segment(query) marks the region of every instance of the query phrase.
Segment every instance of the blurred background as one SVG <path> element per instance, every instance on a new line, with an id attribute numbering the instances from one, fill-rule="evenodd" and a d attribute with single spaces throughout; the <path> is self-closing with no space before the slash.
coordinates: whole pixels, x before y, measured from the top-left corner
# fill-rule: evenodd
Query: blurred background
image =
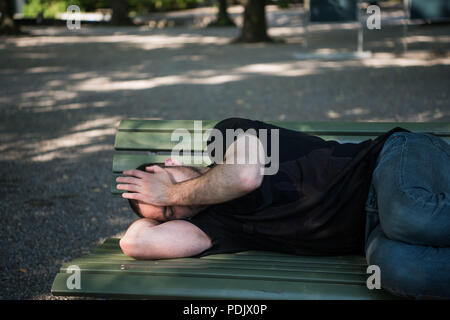
<path id="1" fill-rule="evenodd" d="M 449 92 L 450 84 L 450 0 L 361 1 L 347 0 L 264 1 L 260 0 L 226 1 L 196 0 L 0 0 L 0 218 L 0 299 L 54 299 L 50 293 L 51 283 L 61 264 L 87 253 L 106 238 L 121 235 L 135 218 L 125 201 L 111 195 L 109 188 L 115 130 L 120 120 L 125 118 L 219 120 L 227 116 L 276 121 L 327 121 L 450 122 Z"/>

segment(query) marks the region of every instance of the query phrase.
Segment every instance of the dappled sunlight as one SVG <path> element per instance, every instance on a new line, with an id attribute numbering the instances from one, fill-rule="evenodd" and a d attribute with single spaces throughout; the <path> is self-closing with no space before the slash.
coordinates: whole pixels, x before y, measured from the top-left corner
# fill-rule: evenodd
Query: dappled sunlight
<path id="1" fill-rule="evenodd" d="M 73 92 L 71 92 L 60 90 L 48 90 L 44 91 L 31 91 L 21 94 L 22 98 L 28 99 L 26 98 L 45 97 L 50 97 L 53 99 L 57 100 L 61 100 L 69 98 L 72 98 L 77 95 Z"/>
<path id="2" fill-rule="evenodd" d="M 307 64 L 300 62 L 281 62 L 278 63 L 253 64 L 241 67 L 235 69 L 235 72 L 239 73 L 259 75 L 267 75 L 285 77 L 295 77 L 313 74 L 317 72 L 314 64 Z"/>
<path id="3" fill-rule="evenodd" d="M 86 108 L 91 107 L 98 108 L 107 107 L 110 103 L 106 101 L 95 101 L 97 102 L 79 103 L 73 103 L 64 105 L 41 107 L 35 109 L 32 111 L 37 113 L 46 112 L 63 111 L 70 110 L 74 110 Z"/>
<path id="4" fill-rule="evenodd" d="M 384 116 L 383 117 L 373 116 L 367 119 L 362 120 L 368 122 L 436 122 L 440 120 L 445 114 L 441 111 L 425 111 L 418 113 L 409 115 L 409 116 L 400 115 Z M 337 119 L 331 117 L 329 119 Z"/>
<path id="5" fill-rule="evenodd" d="M 76 132 L 90 130 L 98 128 L 100 126 L 109 127 L 113 127 L 115 128 L 120 120 L 120 118 L 119 117 L 115 117 L 113 118 L 100 118 L 92 120 L 89 120 L 77 125 L 72 128 L 72 132 Z"/>
<path id="6" fill-rule="evenodd" d="M 368 109 L 358 108 L 352 108 L 354 109 L 347 110 L 343 113 L 345 114 L 348 115 L 359 115 L 368 114 L 370 111 Z"/>
<path id="7" fill-rule="evenodd" d="M 339 113 L 332 110 L 328 111 L 327 114 L 328 118 L 332 119 L 336 119 L 341 117 L 341 115 Z"/>
<path id="8" fill-rule="evenodd" d="M 444 114 L 441 110 L 437 110 L 433 111 L 427 110 L 429 111 L 426 111 L 408 116 L 407 116 L 405 121 L 414 122 L 429 122 L 438 120 L 443 117 Z"/>
<path id="9" fill-rule="evenodd" d="M 425 66 L 446 65 L 450 65 L 450 54 L 442 57 L 437 57 L 432 53 L 423 51 L 425 52 L 409 52 L 405 54 L 400 56 L 390 53 L 378 53 L 374 54 L 372 59 L 366 59 L 361 62 L 364 66 L 368 67 L 377 68 L 381 68 L 394 66 L 399 67 Z"/>
<path id="10" fill-rule="evenodd" d="M 229 71 L 223 70 L 204 70 L 196 72 L 190 72 L 185 75 L 158 77 L 142 80 L 113 81 L 113 77 L 99 77 L 86 80 L 75 86 L 73 90 L 90 91 L 103 91 L 126 90 L 137 90 L 150 89 L 162 86 L 188 84 L 216 85 L 245 79 L 252 75 L 269 75 L 283 77 L 291 77 L 307 75 L 314 73 L 314 67 L 304 67 L 298 62 L 293 63 L 263 64 L 254 64 L 233 69 Z"/>
<path id="11" fill-rule="evenodd" d="M 117 117 L 100 118 L 83 122 L 67 130 L 65 134 L 62 134 L 55 138 L 42 138 L 38 140 L 32 139 L 32 135 L 24 135 L 21 140 L 2 143 L 1 150 L 6 152 L 8 149 L 21 150 L 23 155 L 27 155 L 27 160 L 35 162 L 41 162 L 50 161 L 54 159 L 76 159 L 88 154 L 94 154 L 97 152 L 107 150 L 113 150 L 113 146 L 109 142 L 105 142 L 106 137 L 114 135 L 119 122 L 123 118 L 116 116 Z M 2 156 L 2 160 L 14 160 L 16 153 L 9 153 L 5 152 Z M 76 152 L 73 152 L 73 148 L 76 148 Z"/>
<path id="12" fill-rule="evenodd" d="M 370 113 L 370 110 L 367 108 L 363 108 L 357 107 L 359 108 L 356 108 L 345 110 L 342 112 L 338 112 L 331 110 L 327 111 L 327 117 L 330 119 L 338 119 L 342 117 L 343 116 L 358 116 L 368 114 Z"/>
<path id="13" fill-rule="evenodd" d="M 108 35 L 85 35 L 81 37 L 74 35 L 69 35 L 65 32 L 57 36 L 39 36 L 31 37 L 9 38 L 5 40 L 7 44 L 19 47 L 35 47 L 59 44 L 63 45 L 72 44 L 101 43 L 105 44 L 109 43 L 113 44 L 117 43 L 133 45 L 144 50 L 150 50 L 164 48 L 176 49 L 188 44 L 212 44 L 216 45 L 225 44 L 230 41 L 230 37 L 211 36 L 185 33 L 183 34 L 154 34 L 150 31 L 144 34 Z"/>
<path id="14" fill-rule="evenodd" d="M 370 42 L 368 42 L 368 46 L 371 50 L 382 51 L 391 51 L 386 49 L 390 48 L 391 50 L 396 48 L 401 49 L 403 54 L 407 51 L 408 54 L 414 54 L 426 51 L 429 53 L 436 49 L 445 53 L 449 53 L 450 43 L 450 36 L 446 34 L 413 34 L 418 31 L 406 32 L 398 30 L 398 32 L 395 36 L 391 35 L 384 36 L 384 33 L 374 34 L 368 33 L 368 38 L 370 35 Z"/>
<path id="15" fill-rule="evenodd" d="M 66 76 L 70 79 L 75 80 L 81 80 L 93 77 L 97 75 L 99 73 L 93 72 L 73 72 L 69 74 Z"/>
<path id="16" fill-rule="evenodd" d="M 53 67 L 49 66 L 47 67 L 36 67 L 30 68 L 25 71 L 25 73 L 29 74 L 46 73 L 54 73 L 66 71 L 64 70 L 67 68 L 63 67 Z"/>
<path id="17" fill-rule="evenodd" d="M 49 161 L 57 157 L 62 159 L 77 158 L 84 154 L 93 153 L 104 150 L 111 150 L 114 148 L 108 143 L 101 143 L 107 135 L 114 135 L 121 117 L 113 117 L 102 119 L 90 120 L 74 127 L 71 131 L 56 138 L 46 140 L 44 139 L 36 143 L 29 144 L 28 147 L 32 153 L 36 154 L 29 159 L 32 161 L 40 162 L 45 161 Z M 67 152 L 68 148 L 73 148 L 77 146 L 77 153 Z"/>
<path id="18" fill-rule="evenodd" d="M 419 35 L 415 35 L 411 36 L 407 36 L 402 38 L 402 40 L 407 42 L 408 44 L 419 43 L 439 43 L 450 44 L 450 36 L 444 35 L 435 35 L 431 36 Z"/>
<path id="19" fill-rule="evenodd" d="M 72 99 L 76 97 L 77 93 L 73 91 L 61 90 L 41 90 L 39 91 L 33 91 L 25 92 L 20 95 L 20 99 L 21 101 L 18 105 L 19 110 L 23 108 L 36 108 L 54 106 L 62 101 Z"/>
<path id="20" fill-rule="evenodd" d="M 117 122 L 128 115 L 143 117 L 172 119 L 188 115 L 214 119 L 230 115 L 247 116 L 251 115 L 282 120 L 296 119 L 342 121 L 399 120 L 418 121 L 441 121 L 449 116 L 446 110 L 447 93 L 432 96 L 432 107 L 426 99 L 418 102 L 415 96 L 402 98 L 406 102 L 397 103 L 396 111 L 374 108 L 380 101 L 389 100 L 391 96 L 379 97 L 376 103 L 364 104 L 361 95 L 378 94 L 380 87 L 385 77 L 394 77 L 401 96 L 411 91 L 405 87 L 413 71 L 420 67 L 421 72 L 436 72 L 441 67 L 450 66 L 450 55 L 446 46 L 450 41 L 450 36 L 415 29 L 405 38 L 410 47 L 417 43 L 417 47 L 405 53 L 391 50 L 388 43 L 396 38 L 392 35 L 385 38 L 377 36 L 368 43 L 377 48 L 370 59 L 352 60 L 296 60 L 293 53 L 302 50 L 301 41 L 279 44 L 229 44 L 230 40 L 238 33 L 238 29 L 212 29 L 192 30 L 186 29 L 154 30 L 147 28 L 132 29 L 124 28 L 113 33 L 107 28 L 86 28 L 79 35 L 67 32 L 62 28 L 48 28 L 47 32 L 35 32 L 34 36 L 0 38 L 0 44 L 6 44 L 16 58 L 15 66 L 3 65 L 0 74 L 6 83 L 13 83 L 0 98 L 0 103 L 7 106 L 5 113 L 23 112 L 39 118 L 42 123 L 51 123 L 45 117 L 62 117 L 62 121 L 53 123 L 57 128 L 54 133 L 38 138 L 31 134 L 21 134 L 22 140 L 10 136 L 2 146 L 3 158 L 13 159 L 17 154 L 11 150 L 21 150 L 28 155 L 31 161 L 42 162 L 58 159 L 74 159 L 83 155 L 113 149 L 103 139 L 114 135 Z M 343 51 L 330 44 L 326 37 L 320 38 L 328 32 L 355 28 L 354 23 L 336 25 L 332 24 L 312 25 L 309 31 L 316 44 L 309 52 L 332 55 Z M 290 38 L 302 38 L 304 30 L 300 27 L 269 28 L 270 35 Z M 84 114 L 100 113 L 106 122 L 83 121 Z M 440 46 L 441 50 L 429 50 L 419 44 Z M 279 84 L 286 91 L 271 93 L 272 88 Z M 264 109 L 265 99 L 278 109 Z M 355 34 L 351 30 L 346 37 L 353 43 Z M 357 82 L 345 85 L 351 77 L 356 77 Z M 415 104 L 414 112 L 409 111 L 408 104 Z M 414 86 L 423 86 L 418 79 Z M 319 40 L 323 42 L 323 46 L 316 46 Z M 382 89 L 383 95 L 391 91 Z"/>
<path id="21" fill-rule="evenodd" d="M 131 73 L 113 74 L 107 76 L 95 77 L 83 81 L 71 88 L 76 91 L 104 91 L 127 90 L 138 90 L 151 89 L 163 86 L 190 84 L 217 85 L 263 75 L 277 77 L 299 77 L 328 72 L 328 70 L 343 70 L 347 68 L 365 67 L 374 68 L 400 67 L 450 65 L 450 56 L 441 57 L 437 57 L 427 52 L 409 53 L 403 55 L 399 55 L 392 53 L 375 53 L 372 58 L 360 60 L 330 61 L 319 60 L 289 61 L 274 63 L 260 63 L 250 64 L 230 69 L 211 69 L 185 72 L 178 75 L 145 78 L 145 73 L 138 74 L 137 77 L 142 79 L 133 79 L 122 81 L 118 80 L 132 75 Z M 328 54 L 337 52 L 330 49 L 319 49 L 316 53 Z"/>
<path id="22" fill-rule="evenodd" d="M 118 72 L 112 72 L 110 73 L 110 77 L 118 79 L 147 79 L 153 76 L 153 73 L 149 72 L 141 72 L 141 73 L 134 71 L 122 71 Z"/>
<path id="23" fill-rule="evenodd" d="M 198 62 L 196 61 L 201 61 L 206 58 L 208 58 L 204 55 L 179 55 L 181 56 L 177 56 L 173 58 L 172 57 L 172 61 L 178 62 L 179 61 L 193 61 Z"/>
<path id="24" fill-rule="evenodd" d="M 370 116 L 366 119 L 365 117 L 360 121 L 375 122 L 430 122 L 437 121 L 443 117 L 444 114 L 440 109 L 432 111 L 430 110 L 418 113 L 415 113 L 405 117 L 399 115 L 378 117 Z M 353 109 L 350 109 L 339 112 L 331 110 L 325 112 L 325 116 L 330 120 L 337 120 L 348 121 L 348 116 L 357 116 L 370 115 L 371 111 L 367 108 L 357 108 Z"/>
<path id="25" fill-rule="evenodd" d="M 308 25 L 308 36 L 312 36 L 316 33 L 321 32 L 333 31 L 342 30 L 357 30 L 359 24 L 355 23 L 342 23 L 338 24 L 312 24 Z M 292 26 L 286 27 L 276 27 L 268 28 L 268 34 L 272 37 L 277 37 L 281 38 L 288 37 L 305 37 L 305 25 L 299 25 L 293 28 Z"/>
<path id="26" fill-rule="evenodd" d="M 113 81 L 107 77 L 101 77 L 84 81 L 84 82 L 74 88 L 75 90 L 90 91 L 104 91 L 127 90 L 136 90 L 151 89 L 156 87 L 183 84 L 199 84 L 210 85 L 221 84 L 242 79 L 243 78 L 236 75 L 217 75 L 217 76 L 193 78 L 185 76 L 173 76 L 159 77 L 143 80 Z"/>
<path id="27" fill-rule="evenodd" d="M 343 89 L 348 78 L 355 76 L 367 83 L 373 79 L 383 82 L 381 73 L 396 77 L 397 87 L 404 87 L 415 68 L 437 68 L 450 66 L 449 50 L 430 50 L 420 44 L 444 48 L 450 41 L 448 36 L 434 32 L 411 31 L 407 38 L 410 49 L 417 42 L 417 47 L 404 53 L 393 50 L 387 43 L 394 40 L 394 36 L 377 36 L 368 42 L 376 49 L 370 59 L 352 60 L 296 60 L 294 53 L 304 50 L 297 38 L 302 38 L 303 28 L 278 27 L 269 29 L 270 34 L 292 39 L 284 44 L 228 44 L 239 29 L 227 30 L 218 29 L 190 30 L 186 29 L 156 30 L 142 28 L 138 31 L 125 28 L 113 33 L 106 28 L 87 28 L 78 36 L 54 27 L 54 35 L 37 34 L 32 37 L 5 38 L 0 41 L 16 45 L 9 48 L 17 53 L 17 69 L 4 65 L 0 70 L 0 76 L 14 82 L 14 89 L 8 89 L 8 94 L 0 96 L 0 103 L 7 105 L 5 112 L 10 114 L 21 111 L 36 115 L 61 116 L 68 121 L 80 121 L 84 113 L 98 112 L 123 115 L 129 112 L 138 112 L 139 116 L 170 118 L 190 116 L 185 106 L 207 118 L 218 118 L 232 115 L 247 116 L 260 113 L 262 117 L 287 120 L 293 117 L 310 120 L 319 119 L 365 121 L 375 119 L 395 119 L 388 109 L 381 111 L 355 101 L 353 92 L 359 83 Z M 432 106 L 426 101 L 408 100 L 416 108 L 411 116 L 406 107 L 398 111 L 398 119 L 421 119 L 425 121 L 441 121 L 449 116 L 445 108 L 446 95 L 432 98 Z M 322 31 L 332 32 L 335 25 L 315 25 L 310 31 L 314 44 L 308 51 L 324 55 L 340 53 L 344 50 L 330 44 L 326 37 L 321 38 Z M 63 153 L 65 139 L 72 139 L 63 126 L 58 124 L 62 140 L 50 141 L 56 148 L 44 147 L 42 154 L 34 153 L 32 159 L 46 161 Z M 264 104 L 263 97 L 269 97 L 272 105 L 284 106 L 278 110 L 257 109 Z M 284 93 L 271 93 L 271 87 L 278 82 L 290 89 Z M 93 137 L 86 137 L 83 151 L 89 153 L 97 148 L 88 145 Z M 373 83 L 362 90 L 362 94 L 372 94 L 370 87 L 379 88 L 382 83 Z M 219 96 L 232 88 L 230 101 Z M 346 37 L 354 43 L 355 35 L 351 30 Z M 353 24 L 340 24 L 339 28 L 352 28 Z M 260 89 L 253 88 L 252 82 L 261 84 Z M 377 98 L 378 104 L 391 96 Z M 86 53 L 77 58 L 76 51 Z M 34 143 L 30 148 L 38 150 L 38 145 Z M 339 32 L 339 40 L 346 35 Z M 320 83 L 327 83 L 328 87 L 321 87 Z M 79 65 L 72 65 L 76 59 Z"/>

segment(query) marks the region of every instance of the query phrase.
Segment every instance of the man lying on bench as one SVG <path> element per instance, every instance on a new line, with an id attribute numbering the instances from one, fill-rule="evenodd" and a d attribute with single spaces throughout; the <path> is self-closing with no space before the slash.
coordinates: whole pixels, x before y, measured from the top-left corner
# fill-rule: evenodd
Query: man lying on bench
<path id="1" fill-rule="evenodd" d="M 117 177 L 117 189 L 127 191 L 123 195 L 141 218 L 132 224 L 119 242 L 124 253 L 137 259 L 158 259 L 208 255 L 218 253 L 252 250 L 267 250 L 302 255 L 328 255 L 365 254 L 369 265 L 376 265 L 380 268 L 382 286 L 393 294 L 421 298 L 450 298 L 450 179 L 450 145 L 433 135 L 416 133 L 397 127 L 376 138 L 357 143 L 338 143 L 300 132 L 278 127 L 263 122 L 236 118 L 230 118 L 220 122 L 214 127 L 225 136 L 227 130 L 242 129 L 244 133 L 223 145 L 223 161 L 207 167 L 195 167 L 181 166 L 169 158 L 164 165 L 144 165 L 136 169 L 123 172 L 127 177 Z M 268 151 L 278 151 L 278 171 L 274 174 L 264 174 Z M 272 148 L 271 141 L 263 143 L 258 134 L 262 129 L 276 130 L 279 138 L 277 148 Z M 249 162 L 248 157 L 257 154 L 260 161 Z"/>

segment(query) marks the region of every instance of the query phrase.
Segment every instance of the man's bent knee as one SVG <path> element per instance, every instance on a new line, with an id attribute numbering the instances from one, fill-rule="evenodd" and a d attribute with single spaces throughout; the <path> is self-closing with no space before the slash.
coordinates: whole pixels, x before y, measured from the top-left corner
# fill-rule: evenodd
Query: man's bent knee
<path id="1" fill-rule="evenodd" d="M 380 223 L 385 234 L 391 239 L 405 242 L 411 244 L 423 245 L 446 246 L 450 245 L 450 235 L 448 231 L 449 225 L 447 211 L 450 207 L 449 202 L 450 193 L 434 193 L 423 190 L 416 190 L 413 192 L 409 190 L 404 190 L 403 192 L 394 196 L 390 199 L 385 201 L 380 201 L 379 208 Z"/>
<path id="2" fill-rule="evenodd" d="M 450 274 L 447 266 L 450 261 L 450 248 L 437 248 L 430 246 L 423 246 L 409 245 L 403 242 L 390 240 L 383 233 L 379 226 L 372 233 L 369 238 L 366 253 L 367 260 L 369 265 L 377 265 L 381 271 L 381 284 L 383 288 L 394 294 L 405 297 L 424 298 L 450 298 L 450 288 L 446 285 L 450 279 Z"/>

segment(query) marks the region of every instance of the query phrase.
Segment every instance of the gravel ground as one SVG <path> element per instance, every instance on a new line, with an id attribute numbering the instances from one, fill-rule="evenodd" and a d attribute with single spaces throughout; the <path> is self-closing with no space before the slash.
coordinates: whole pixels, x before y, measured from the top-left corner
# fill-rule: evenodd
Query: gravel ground
<path id="1" fill-rule="evenodd" d="M 302 30 L 296 23 L 283 24 L 283 13 L 270 18 L 271 24 L 270 35 L 285 41 L 273 44 L 229 44 L 239 33 L 238 28 L 206 28 L 184 27 L 162 28 L 134 27 L 130 28 L 84 27 L 78 32 L 70 32 L 63 28 L 29 28 L 30 36 L 0 37 L 0 217 L 3 222 L 0 226 L 0 299 L 52 299 L 50 285 L 61 264 L 88 252 L 108 237 L 120 235 L 134 219 L 125 202 L 110 195 L 109 188 L 115 129 L 120 119 L 136 117 L 168 119 L 218 119 L 235 116 L 266 120 L 310 121 L 450 121 L 449 101 L 450 73 L 450 25 L 411 26 L 407 39 L 409 51 L 404 54 L 399 36 L 403 35 L 401 25 L 382 26 L 382 30 L 366 32 L 366 48 L 374 53 L 372 59 L 340 61 L 295 60 L 293 53 L 304 52 Z M 336 51 L 355 48 L 356 35 L 353 24 L 312 26 L 309 36 L 309 50 Z"/>

